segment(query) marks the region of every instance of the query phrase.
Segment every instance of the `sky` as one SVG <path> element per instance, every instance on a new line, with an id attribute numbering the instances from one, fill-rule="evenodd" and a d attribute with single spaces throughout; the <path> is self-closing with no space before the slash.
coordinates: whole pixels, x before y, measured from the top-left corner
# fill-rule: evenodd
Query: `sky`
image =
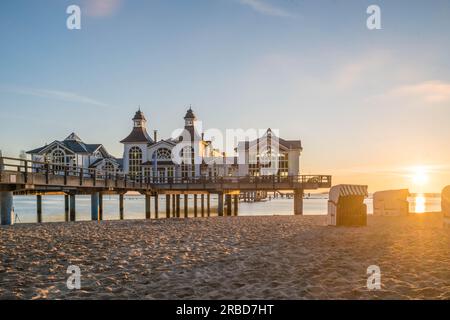
<path id="1" fill-rule="evenodd" d="M 160 137 L 169 137 L 173 130 L 183 126 L 183 117 L 190 104 L 206 129 L 278 129 L 283 139 L 302 139 L 301 170 L 303 174 L 332 174 L 334 183 L 368 184 L 371 191 L 408 187 L 413 192 L 437 192 L 450 183 L 450 40 L 450 0 L 421 1 L 309 0 L 142 0 L 2 0 L 0 4 L 0 147 L 4 155 L 17 156 L 21 150 L 28 150 L 67 136 L 74 131 L 87 143 L 102 143 L 114 156 L 121 157 L 123 150 L 119 141 L 130 133 L 134 113 L 139 105 L 146 115 L 150 132 L 156 129 Z M 81 8 L 81 30 L 70 30 L 66 28 L 67 7 L 74 4 Z M 369 30 L 366 25 L 368 5 L 377 4 L 381 10 L 381 30 Z"/>

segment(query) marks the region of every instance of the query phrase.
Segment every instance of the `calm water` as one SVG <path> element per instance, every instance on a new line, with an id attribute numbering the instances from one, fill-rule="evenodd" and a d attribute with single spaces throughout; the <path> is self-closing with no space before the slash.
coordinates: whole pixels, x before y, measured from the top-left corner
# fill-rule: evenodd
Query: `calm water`
<path id="1" fill-rule="evenodd" d="M 292 215 L 293 207 L 293 200 L 277 198 L 266 202 L 250 203 L 241 202 L 239 206 L 239 215 Z M 14 199 L 15 212 L 18 217 L 17 223 L 29 223 L 36 222 L 36 198 L 32 196 L 16 196 Z M 59 222 L 64 221 L 64 196 L 43 196 L 43 222 Z M 143 196 L 125 196 L 125 219 L 145 219 L 145 202 Z M 411 212 L 424 212 L 441 211 L 440 201 L 440 197 L 429 197 L 417 196 L 409 199 Z M 313 198 L 304 199 L 304 213 L 308 215 L 317 215 L 326 214 L 327 210 L 327 198 L 321 195 Z M 119 203 L 118 196 L 104 196 L 104 220 L 117 220 L 119 217 Z M 77 196 L 77 221 L 90 220 L 90 196 Z M 159 213 L 160 217 L 165 217 L 165 197 L 159 198 Z M 214 216 L 217 209 L 217 197 L 211 196 L 211 209 Z M 369 214 L 373 212 L 372 199 L 365 199 Z M 190 212 L 190 216 L 193 216 L 193 203 L 191 199 L 189 204 Z M 183 216 L 183 201 L 181 199 L 181 213 Z M 152 197 L 152 218 L 154 213 L 154 206 Z M 198 199 L 198 210 L 200 215 L 200 199 Z"/>

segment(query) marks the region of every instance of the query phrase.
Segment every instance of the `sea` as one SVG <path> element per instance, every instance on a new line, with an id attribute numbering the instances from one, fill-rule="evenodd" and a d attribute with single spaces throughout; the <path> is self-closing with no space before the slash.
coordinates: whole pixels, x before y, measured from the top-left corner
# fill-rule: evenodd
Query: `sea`
<path id="1" fill-rule="evenodd" d="M 285 198 L 271 198 L 260 202 L 240 202 L 239 207 L 239 215 L 244 216 L 267 215 L 293 215 L 293 200 Z M 14 196 L 14 205 L 15 223 L 33 223 L 37 221 L 36 208 L 36 196 Z M 410 212 L 414 213 L 435 212 L 441 212 L 441 200 L 439 194 L 415 194 L 408 199 L 410 206 Z M 65 220 L 64 213 L 64 197 L 56 195 L 43 196 L 43 222 L 62 222 Z M 124 219 L 145 219 L 145 201 L 143 196 L 135 195 L 126 195 L 124 203 Z M 326 215 L 328 198 L 326 194 L 315 194 L 309 196 L 304 199 L 304 215 Z M 104 209 L 103 220 L 119 220 L 119 197 L 114 195 L 105 195 L 103 199 Z M 76 221 L 89 221 L 91 207 L 90 200 L 90 196 L 77 196 L 76 201 Z M 166 217 L 165 200 L 165 196 L 159 197 L 159 217 Z M 212 215 L 216 215 L 217 209 L 217 197 L 211 195 L 211 207 Z M 373 210 L 373 205 L 372 198 L 370 197 L 365 200 L 368 210 L 368 214 L 372 214 Z M 194 216 L 193 207 L 193 199 L 189 199 L 189 216 Z M 154 198 L 151 199 L 151 216 L 154 217 Z M 198 197 L 198 215 L 201 215 L 200 197 Z M 184 215 L 183 198 L 181 201 L 181 215 Z"/>

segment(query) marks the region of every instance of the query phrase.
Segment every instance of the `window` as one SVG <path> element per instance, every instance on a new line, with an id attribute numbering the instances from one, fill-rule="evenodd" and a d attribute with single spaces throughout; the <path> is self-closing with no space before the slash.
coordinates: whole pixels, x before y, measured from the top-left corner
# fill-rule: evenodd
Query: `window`
<path id="1" fill-rule="evenodd" d="M 138 147 L 132 147 L 129 151 L 129 174 L 132 176 L 140 176 L 142 173 L 142 157 L 143 159 L 142 150 Z"/>
<path id="2" fill-rule="evenodd" d="M 286 153 L 284 153 L 279 156 L 278 164 L 279 162 L 278 175 L 283 177 L 288 176 L 289 172 L 289 167 L 288 154 Z"/>
<path id="3" fill-rule="evenodd" d="M 52 168 L 56 171 L 64 171 L 64 167 L 66 164 L 66 157 L 65 153 L 61 150 L 58 149 L 54 151 L 53 152 L 51 156 L 50 162 L 54 164 L 55 166 Z"/>
<path id="4" fill-rule="evenodd" d="M 104 166 L 103 168 L 106 173 L 109 174 L 114 174 L 115 172 L 115 168 L 113 164 L 111 162 L 107 161 Z"/>
<path id="5" fill-rule="evenodd" d="M 171 151 L 169 149 L 165 148 L 161 148 L 156 151 L 156 156 L 158 160 L 171 160 Z"/>
<path id="6" fill-rule="evenodd" d="M 183 160 L 183 162 L 188 163 L 192 163 L 193 165 L 195 157 L 194 156 L 194 148 L 193 148 L 190 146 L 186 146 L 182 149 L 181 154 L 181 156 Z"/>

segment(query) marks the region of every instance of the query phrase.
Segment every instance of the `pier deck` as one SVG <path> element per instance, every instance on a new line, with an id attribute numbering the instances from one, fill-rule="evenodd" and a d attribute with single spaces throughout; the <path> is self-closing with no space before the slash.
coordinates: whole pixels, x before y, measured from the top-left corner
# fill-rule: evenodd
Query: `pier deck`
<path id="1" fill-rule="evenodd" d="M 210 177 L 206 176 L 183 178 L 179 177 L 169 178 L 148 178 L 119 173 L 112 173 L 104 172 L 94 169 L 39 162 L 14 158 L 0 157 L 0 192 L 5 199 L 2 203 L 2 224 L 8 224 L 5 216 L 9 215 L 8 203 L 13 202 L 7 198 L 15 194 L 24 194 L 37 195 L 63 193 L 70 197 L 70 202 L 74 208 L 75 200 L 75 195 L 88 194 L 93 195 L 93 203 L 99 202 L 101 207 L 101 194 L 119 194 L 123 204 L 123 194 L 132 191 L 146 195 L 146 201 L 150 202 L 150 196 L 156 197 L 161 194 L 166 194 L 169 204 L 171 194 L 174 205 L 176 215 L 180 216 L 179 207 L 180 197 L 175 195 L 204 194 L 219 194 L 219 215 L 223 213 L 223 195 L 225 195 L 225 204 L 228 212 L 231 216 L 231 197 L 235 199 L 235 208 L 233 212 L 237 213 L 237 207 L 238 197 L 234 196 L 241 192 L 252 191 L 271 191 L 294 190 L 294 214 L 302 214 L 303 202 L 303 191 L 331 187 L 331 176 L 325 175 L 271 176 L 262 176 L 258 177 L 244 176 Z M 94 208 L 92 217 L 101 217 L 101 211 L 99 215 Z M 150 211 L 150 205 L 146 203 L 146 210 Z M 154 210 L 158 211 L 157 203 Z M 96 199 L 100 194 L 100 200 Z M 170 211 L 166 215 L 170 217 Z"/>

